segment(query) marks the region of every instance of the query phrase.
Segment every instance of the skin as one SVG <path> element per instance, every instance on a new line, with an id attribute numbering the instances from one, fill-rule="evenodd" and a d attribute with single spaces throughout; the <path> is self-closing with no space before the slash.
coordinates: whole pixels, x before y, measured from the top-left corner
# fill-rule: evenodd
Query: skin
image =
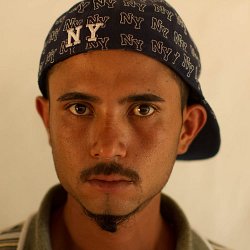
<path id="1" fill-rule="evenodd" d="M 118 50 L 96 51 L 74 56 L 54 66 L 48 77 L 49 85 L 49 101 L 39 96 L 36 101 L 37 109 L 43 121 L 48 133 L 56 170 L 59 180 L 68 193 L 68 198 L 66 204 L 53 214 L 51 224 L 51 237 L 53 249 L 174 249 L 174 235 L 169 225 L 163 221 L 159 211 L 160 203 L 160 192 L 169 179 L 177 155 L 185 153 L 190 144 L 206 122 L 206 110 L 199 104 L 181 109 L 180 82 L 172 71 L 162 64 L 155 60 L 139 53 Z M 125 169 L 129 169 L 137 173 L 140 178 L 138 182 L 132 182 L 129 178 L 119 174 L 105 175 L 92 175 L 88 181 L 84 182 L 81 177 L 81 172 L 98 164 L 111 162 L 119 163 Z M 139 207 L 139 211 L 128 220 L 119 225 L 116 233 L 110 233 L 102 230 L 96 223 L 83 213 L 83 207 L 96 214 L 102 214 L 106 213 L 119 216 L 127 215 Z M 89 99 L 83 98 L 83 93 L 95 98 Z M 79 115 L 77 111 L 83 111 L 87 107 L 86 112 Z"/>

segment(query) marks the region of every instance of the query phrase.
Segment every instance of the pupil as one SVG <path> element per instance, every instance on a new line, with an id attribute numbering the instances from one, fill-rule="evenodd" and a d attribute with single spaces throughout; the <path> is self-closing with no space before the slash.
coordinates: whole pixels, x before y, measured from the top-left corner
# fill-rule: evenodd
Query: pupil
<path id="1" fill-rule="evenodd" d="M 86 107 L 82 105 L 76 105 L 75 108 L 76 112 L 80 114 L 81 114 L 85 113 L 86 109 Z"/>
<path id="2" fill-rule="evenodd" d="M 147 115 L 150 111 L 150 107 L 146 105 L 140 105 L 139 108 L 139 112 L 143 115 Z"/>

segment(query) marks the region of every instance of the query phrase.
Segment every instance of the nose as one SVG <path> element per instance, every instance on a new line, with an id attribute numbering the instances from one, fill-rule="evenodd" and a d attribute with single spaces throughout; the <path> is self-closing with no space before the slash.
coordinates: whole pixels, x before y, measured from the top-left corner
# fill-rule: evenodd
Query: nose
<path id="1" fill-rule="evenodd" d="M 107 123 L 99 122 L 94 128 L 90 152 L 91 156 L 98 159 L 105 160 L 114 160 L 118 158 L 122 158 L 126 156 L 127 152 L 127 148 L 126 141 L 127 139 L 125 135 L 125 130 L 124 126 L 119 126 L 118 124 L 105 122 Z"/>

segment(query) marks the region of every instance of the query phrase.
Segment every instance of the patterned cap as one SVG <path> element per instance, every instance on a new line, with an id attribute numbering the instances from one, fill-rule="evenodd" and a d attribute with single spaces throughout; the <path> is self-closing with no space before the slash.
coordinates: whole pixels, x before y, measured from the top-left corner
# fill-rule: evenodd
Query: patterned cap
<path id="1" fill-rule="evenodd" d="M 202 94 L 199 79 L 201 68 L 199 52 L 190 35 L 183 21 L 176 11 L 164 0 L 85 0 L 76 4 L 56 20 L 46 39 L 40 61 L 40 65 L 38 79 L 40 90 L 45 97 L 47 96 L 46 83 L 46 76 L 49 69 L 57 63 L 75 55 L 93 50 L 99 50 L 120 49 L 136 51 L 151 57 L 161 62 L 173 70 L 190 87 L 191 91 L 192 100 L 203 105 L 206 109 L 208 115 L 208 119 L 204 127 L 192 143 L 186 153 L 178 157 L 178 159 L 187 160 L 203 159 L 212 157 L 218 152 L 220 145 L 220 136 L 219 127 L 214 113 Z"/>

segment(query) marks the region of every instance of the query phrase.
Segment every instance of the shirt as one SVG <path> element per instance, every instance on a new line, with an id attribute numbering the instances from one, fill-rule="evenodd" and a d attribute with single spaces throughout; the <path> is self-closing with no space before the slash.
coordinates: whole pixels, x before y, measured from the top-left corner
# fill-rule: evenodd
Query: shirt
<path id="1" fill-rule="evenodd" d="M 53 210 L 65 203 L 67 197 L 67 193 L 62 186 L 58 185 L 49 190 L 49 191 L 44 198 L 37 213 L 29 217 L 26 221 L 15 226 L 0 233 L 0 250 L 52 250 L 50 239 L 50 215 Z M 185 215 L 178 205 L 169 197 L 163 194 L 161 196 L 161 207 L 160 209 L 162 216 L 166 222 L 172 226 L 176 237 L 176 250 L 226 250 L 228 249 L 205 239 L 192 229 Z"/>

